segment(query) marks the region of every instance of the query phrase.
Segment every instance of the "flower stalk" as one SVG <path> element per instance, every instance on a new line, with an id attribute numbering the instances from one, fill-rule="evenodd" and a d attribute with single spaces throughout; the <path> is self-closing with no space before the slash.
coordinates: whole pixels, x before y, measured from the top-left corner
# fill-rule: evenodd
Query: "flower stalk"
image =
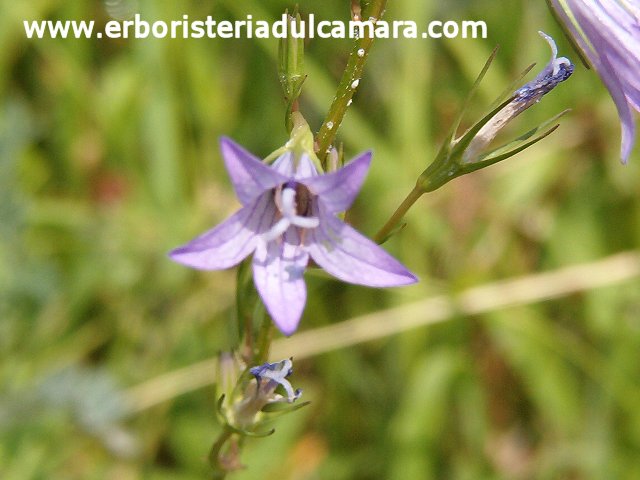
<path id="1" fill-rule="evenodd" d="M 380 244 L 384 243 L 404 226 L 401 222 L 406 214 L 409 210 L 425 192 L 423 190 L 417 183 L 416 185 L 409 193 L 382 228 L 377 232 L 373 238 L 376 243 Z"/>
<path id="2" fill-rule="evenodd" d="M 316 151 L 318 156 L 324 167 L 338 130 L 343 120 L 345 114 L 360 83 L 366 61 L 374 39 L 373 32 L 367 32 L 370 34 L 357 39 L 348 59 L 344 72 L 338 86 L 336 94 L 327 115 L 316 136 Z M 352 2 L 352 16 L 354 20 L 370 20 L 374 26 L 377 21 L 381 19 L 386 8 L 387 0 L 372 0 L 367 2 L 362 1 L 359 6 L 356 2 Z"/>

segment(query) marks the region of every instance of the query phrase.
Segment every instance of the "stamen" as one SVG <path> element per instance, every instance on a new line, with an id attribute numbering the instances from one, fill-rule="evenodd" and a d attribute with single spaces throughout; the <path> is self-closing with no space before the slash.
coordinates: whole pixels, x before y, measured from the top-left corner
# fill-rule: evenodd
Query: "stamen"
<path id="1" fill-rule="evenodd" d="M 315 217 L 306 217 L 298 214 L 297 210 L 296 195 L 297 195 L 296 188 L 297 186 L 295 182 L 288 182 L 283 186 L 281 191 L 276 194 L 276 204 L 283 217 L 267 232 L 263 235 L 263 239 L 268 242 L 272 241 L 279 237 L 292 225 L 304 229 L 315 228 L 319 226 L 319 219 Z"/>
<path id="2" fill-rule="evenodd" d="M 292 363 L 291 359 L 286 359 L 277 363 L 267 363 L 263 365 L 251 368 L 249 372 L 254 375 L 259 386 L 262 379 L 268 380 L 265 388 L 268 390 L 274 390 L 278 384 L 284 388 L 287 395 L 287 401 L 291 403 L 301 396 L 302 391 L 299 389 L 294 390 L 291 384 L 286 378 L 292 374 Z"/>
<path id="3" fill-rule="evenodd" d="M 297 216 L 291 220 L 291 223 L 296 226 L 307 229 L 310 228 L 315 228 L 319 226 L 319 219 L 315 217 L 305 217 Z"/>
<path id="4" fill-rule="evenodd" d="M 263 234 L 262 236 L 265 241 L 268 242 L 272 241 L 281 236 L 289 227 L 291 223 L 289 219 L 285 217 L 283 217 L 268 231 Z"/>

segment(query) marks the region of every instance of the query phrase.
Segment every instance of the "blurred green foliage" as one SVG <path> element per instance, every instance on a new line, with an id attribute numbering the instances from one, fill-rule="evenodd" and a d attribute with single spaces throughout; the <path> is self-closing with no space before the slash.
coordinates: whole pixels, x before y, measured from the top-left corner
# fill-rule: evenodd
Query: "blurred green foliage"
<path id="1" fill-rule="evenodd" d="M 228 216 L 237 206 L 217 148 L 218 137 L 227 134 L 258 155 L 266 155 L 286 141 L 282 97 L 276 72 L 277 40 L 96 40 L 26 39 L 22 25 L 24 19 L 92 19 L 102 26 L 109 18 L 101 1 L 0 0 L 0 269 L 0 476 L 3 480 L 54 479 L 206 479 L 206 454 L 217 432 L 214 388 L 200 390 L 136 413 L 127 412 L 123 389 L 212 356 L 230 346 L 234 272 L 196 272 L 167 261 L 165 252 Z M 281 420 L 273 437 L 249 442 L 243 458 L 248 466 L 236 479 L 640 479 L 640 282 L 636 280 L 559 300 L 450 321 L 299 362 L 292 380 L 313 405 Z M 619 128 L 614 105 L 594 74 L 577 63 L 575 75 L 509 127 L 509 138 L 566 108 L 573 108 L 555 134 L 506 163 L 460 179 L 421 200 L 407 217 L 408 226 L 385 246 L 423 279 L 417 287 L 382 292 L 311 277 L 303 330 L 432 295 L 590 260 L 638 246 L 640 239 L 640 156 L 638 147 L 626 168 L 618 164 Z M 549 49 L 536 33 L 539 28 L 557 37 L 561 53 L 577 61 L 543 3 L 514 0 L 441 1 L 389 0 L 387 19 L 486 20 L 490 37 L 485 40 L 382 40 L 375 43 L 359 91 L 339 133 L 348 157 L 369 147 L 375 151 L 373 168 L 349 220 L 370 236 L 386 220 L 433 156 L 477 73 L 496 43 L 502 46 L 467 120 L 476 119 L 519 71 L 532 62 L 547 63 Z M 312 40 L 306 46 L 307 79 L 300 108 L 316 130 L 326 112 L 352 44 L 348 40 Z M 221 19 L 276 19 L 291 4 L 284 1 L 139 0 L 139 9 L 146 20 L 214 17 Z M 348 2 L 300 2 L 300 12 L 328 19 L 348 19 Z"/>

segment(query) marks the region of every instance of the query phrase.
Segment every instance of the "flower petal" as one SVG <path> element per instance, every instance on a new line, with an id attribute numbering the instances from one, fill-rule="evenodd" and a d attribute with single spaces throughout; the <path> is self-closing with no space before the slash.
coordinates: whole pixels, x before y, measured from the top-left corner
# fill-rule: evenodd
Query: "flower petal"
<path id="1" fill-rule="evenodd" d="M 621 151 L 621 161 L 626 163 L 633 147 L 635 139 L 635 121 L 629 103 L 632 96 L 638 97 L 638 85 L 637 62 L 640 58 L 640 54 L 633 55 L 634 51 L 640 49 L 640 33 L 639 26 L 635 24 L 635 36 L 630 35 L 633 30 L 631 25 L 628 31 L 623 26 L 624 18 L 630 18 L 630 14 L 625 14 L 623 8 L 612 3 L 603 11 L 603 5 L 593 3 L 589 8 L 574 1 L 573 12 L 578 23 L 588 38 L 588 44 L 582 37 L 577 39 L 597 71 L 615 103 L 622 126 Z"/>
<path id="2" fill-rule="evenodd" d="M 300 240 L 296 227 L 290 227 L 284 234 L 282 241 L 260 242 L 257 247 L 253 262 L 254 283 L 268 311 L 277 327 L 286 335 L 290 335 L 296 330 L 302 314 L 306 300 L 306 287 L 303 276 L 308 260 L 308 254 L 300 244 Z"/>
<path id="3" fill-rule="evenodd" d="M 272 166 L 274 170 L 283 175 L 286 175 L 289 179 L 293 178 L 297 180 L 318 176 L 318 172 L 316 167 L 307 153 L 302 153 L 296 164 L 294 152 L 288 150 L 275 160 Z"/>
<path id="4" fill-rule="evenodd" d="M 626 164 L 635 140 L 635 120 L 631 109 L 640 109 L 640 79 L 637 70 L 640 59 L 640 24 L 639 9 L 631 4 L 624 6 L 615 1 L 599 2 L 588 0 L 569 0 L 565 3 L 557 0 L 552 0 L 552 5 L 559 17 L 570 31 L 573 38 L 600 76 L 616 105 L 622 126 L 621 159 Z"/>
<path id="5" fill-rule="evenodd" d="M 622 129 L 621 140 L 621 154 L 620 158 L 623 163 L 627 163 L 635 142 L 635 120 L 622 86 L 618 78 L 614 72 L 607 57 L 601 57 L 599 63 L 602 68 L 597 70 L 607 73 L 601 73 L 600 77 L 607 88 L 616 106 L 620 120 Z"/>
<path id="6" fill-rule="evenodd" d="M 244 207 L 222 223 L 183 246 L 175 249 L 169 253 L 170 258 L 179 263 L 198 269 L 210 270 L 225 269 L 236 265 L 252 252 L 256 247 L 259 235 L 268 230 L 275 220 L 276 212 L 272 192 L 266 192 L 251 205 Z"/>
<path id="7" fill-rule="evenodd" d="M 331 173 L 314 177 L 303 181 L 312 193 L 316 194 L 328 213 L 337 213 L 345 211 L 351 206 L 363 183 L 370 165 L 372 155 L 370 151 L 362 154 L 341 169 Z"/>
<path id="8" fill-rule="evenodd" d="M 262 161 L 228 138 L 223 137 L 220 142 L 223 158 L 237 195 L 243 205 L 247 205 L 257 198 L 260 194 L 277 186 L 287 181 L 289 178 L 284 176 L 277 171 L 263 163 Z"/>
<path id="9" fill-rule="evenodd" d="M 328 272 L 342 281 L 375 287 L 385 287 L 405 285 L 415 283 L 418 279 L 401 264 L 374 242 L 363 236 L 354 229 L 337 218 L 325 213 L 321 214 L 321 209 L 316 206 L 314 214 L 320 218 L 320 227 L 307 231 L 308 239 L 307 249 L 314 261 Z"/>

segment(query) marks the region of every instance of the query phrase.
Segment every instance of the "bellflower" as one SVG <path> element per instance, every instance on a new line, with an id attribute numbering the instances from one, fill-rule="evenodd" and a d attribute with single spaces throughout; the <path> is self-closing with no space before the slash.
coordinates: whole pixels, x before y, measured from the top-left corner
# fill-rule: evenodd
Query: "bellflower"
<path id="1" fill-rule="evenodd" d="M 626 163 L 633 147 L 635 139 L 635 122 L 633 110 L 640 111 L 640 6 L 636 0 L 547 0 L 558 20 L 566 27 L 570 36 L 597 72 L 615 102 L 622 126 L 621 159 Z"/>
<path id="2" fill-rule="evenodd" d="M 371 152 L 364 153 L 342 168 L 324 175 L 312 149 L 312 136 L 306 124 L 295 129 L 291 140 L 281 149 L 272 165 L 268 165 L 226 137 L 221 140 L 222 155 L 242 208 L 223 223 L 170 253 L 171 259 L 194 268 L 209 270 L 225 269 L 234 266 L 253 253 L 253 275 L 256 288 L 275 324 L 287 336 L 296 330 L 306 302 L 306 288 L 303 275 L 310 258 L 318 265 L 342 281 L 375 287 L 403 286 L 418 281 L 413 274 L 376 244 L 339 219 L 336 215 L 350 207 L 363 182 L 371 161 Z"/>

